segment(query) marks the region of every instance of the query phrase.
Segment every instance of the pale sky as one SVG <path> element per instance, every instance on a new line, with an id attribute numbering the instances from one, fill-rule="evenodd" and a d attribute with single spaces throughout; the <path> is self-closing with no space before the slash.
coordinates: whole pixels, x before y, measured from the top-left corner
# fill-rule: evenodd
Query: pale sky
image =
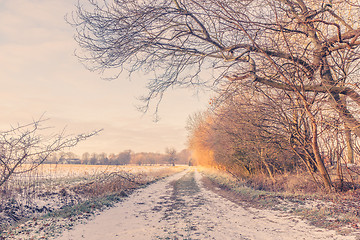
<path id="1" fill-rule="evenodd" d="M 105 128 L 101 134 L 81 143 L 77 147 L 70 150 L 78 154 L 85 152 L 98 152 L 117 153 L 127 149 L 139 152 L 143 151 L 164 152 L 166 147 L 174 147 L 179 151 L 186 147 L 186 138 L 187 134 L 185 127 L 188 116 L 193 113 L 205 109 L 208 103 L 209 94 L 186 90 L 174 90 L 166 94 L 161 104 L 159 114 L 161 121 L 154 123 L 153 110 L 144 115 L 135 108 L 142 103 L 136 98 L 147 93 L 143 82 L 150 77 L 141 73 L 135 74 L 130 83 L 125 74 L 115 81 L 106 81 L 101 79 L 101 75 L 87 70 L 74 55 L 74 50 L 78 47 L 73 39 L 74 29 L 65 22 L 64 16 L 74 10 L 77 0 L 0 0 L 0 79 L 1 83 L 0 94 L 1 98 L 0 107 L 1 116 L 0 123 L 0 130 L 8 130 L 11 124 L 26 123 L 38 118 L 44 113 L 46 118 L 50 118 L 47 125 L 54 127 L 54 132 L 60 132 L 65 126 L 67 134 L 76 134 L 93 130 Z"/>

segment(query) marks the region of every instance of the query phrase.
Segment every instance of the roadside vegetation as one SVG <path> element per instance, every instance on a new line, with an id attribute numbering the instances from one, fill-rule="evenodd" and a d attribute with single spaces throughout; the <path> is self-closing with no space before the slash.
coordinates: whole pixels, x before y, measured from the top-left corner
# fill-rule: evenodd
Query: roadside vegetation
<path id="1" fill-rule="evenodd" d="M 319 166 L 315 160 L 311 144 L 313 139 L 310 135 L 311 129 L 306 119 L 297 119 L 294 123 L 290 117 L 299 116 L 304 116 L 304 114 L 291 116 L 291 113 L 284 110 L 285 106 L 272 106 L 272 101 L 256 100 L 258 96 L 254 93 L 253 97 L 250 101 L 245 95 L 249 92 L 244 92 L 235 97 L 229 98 L 219 103 L 212 103 L 208 111 L 197 113 L 190 117 L 188 122 L 189 140 L 189 147 L 191 151 L 194 164 L 205 166 L 214 166 L 232 174 L 236 177 L 244 179 L 256 189 L 283 191 L 291 191 L 308 193 L 323 192 L 338 192 L 358 189 L 360 169 L 356 160 L 360 157 L 358 137 L 351 135 L 351 145 L 346 141 L 344 129 L 340 128 L 330 128 L 329 123 L 333 126 L 339 122 L 327 120 L 319 123 L 322 132 L 316 135 L 317 145 L 321 153 L 321 160 L 327 177 L 331 182 L 330 189 L 324 182 L 324 176 Z"/>
<path id="2" fill-rule="evenodd" d="M 220 100 L 214 98 L 211 102 L 209 110 L 195 114 L 189 118 L 188 128 L 189 134 L 189 147 L 192 151 L 194 164 L 219 170 L 217 172 L 205 171 L 210 183 L 214 183 L 218 188 L 209 186 L 213 190 L 233 201 L 249 207 L 274 209 L 284 211 L 306 219 L 311 223 L 317 226 L 336 230 L 343 233 L 358 231 L 360 224 L 360 187 L 360 168 L 357 161 L 360 157 L 358 136 L 351 135 L 351 142 L 346 140 L 346 131 L 339 125 L 339 118 L 331 119 L 329 115 L 322 116 L 322 121 L 317 122 L 321 130 L 316 136 L 317 144 L 321 153 L 321 160 L 331 184 L 329 188 L 324 181 L 324 176 L 321 172 L 315 159 L 311 143 L 314 139 L 310 134 L 311 130 L 308 120 L 303 118 L 306 114 L 298 114 L 300 107 L 280 105 L 260 97 L 250 88 L 234 97 Z M 249 91 L 253 94 L 252 98 L 248 99 Z M 286 107 L 292 110 L 287 112 Z"/>

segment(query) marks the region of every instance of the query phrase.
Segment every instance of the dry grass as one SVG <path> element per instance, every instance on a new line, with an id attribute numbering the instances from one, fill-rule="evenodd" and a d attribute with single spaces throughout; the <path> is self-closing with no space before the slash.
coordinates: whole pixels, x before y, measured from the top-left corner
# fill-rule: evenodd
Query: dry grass
<path id="1" fill-rule="evenodd" d="M 138 167 L 138 168 L 127 171 L 123 168 L 119 171 L 106 171 L 99 175 L 92 181 L 75 185 L 72 189 L 75 193 L 83 195 L 92 197 L 96 197 L 114 193 L 122 192 L 123 195 L 125 195 L 132 190 L 153 182 L 161 178 L 168 176 L 184 169 L 183 167 L 167 167 L 163 168 L 145 167 L 142 169 Z"/>

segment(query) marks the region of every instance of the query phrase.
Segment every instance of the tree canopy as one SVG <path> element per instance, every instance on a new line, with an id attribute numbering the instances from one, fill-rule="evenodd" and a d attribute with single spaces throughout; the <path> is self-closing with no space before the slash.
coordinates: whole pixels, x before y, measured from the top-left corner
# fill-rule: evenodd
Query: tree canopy
<path id="1" fill-rule="evenodd" d="M 113 68 L 132 72 L 140 70 L 155 73 L 155 78 L 148 80 L 149 95 L 143 99 L 147 102 L 160 97 L 171 86 L 210 86 L 222 90 L 223 96 L 232 96 L 246 86 L 263 93 L 262 98 L 268 98 L 279 104 L 289 104 L 287 118 L 292 119 L 295 125 L 305 116 L 310 134 L 307 141 L 312 147 L 312 155 L 327 187 L 331 188 L 331 182 L 325 169 L 318 144 L 319 126 L 323 116 L 340 118 L 338 125 L 332 128 L 346 128 L 351 140 L 351 133 L 360 136 L 360 120 L 358 112 L 360 101 L 360 96 L 358 92 L 360 30 L 359 21 L 360 6 L 357 1 L 347 0 L 242 0 L 162 0 L 158 1 L 116 0 L 112 2 L 89 0 L 90 6 L 79 5 L 71 21 L 77 32 L 75 37 L 83 51 L 79 56 L 91 70 L 105 71 Z M 290 109 L 301 109 L 296 114 Z M 300 118 L 293 115 L 300 114 Z"/>

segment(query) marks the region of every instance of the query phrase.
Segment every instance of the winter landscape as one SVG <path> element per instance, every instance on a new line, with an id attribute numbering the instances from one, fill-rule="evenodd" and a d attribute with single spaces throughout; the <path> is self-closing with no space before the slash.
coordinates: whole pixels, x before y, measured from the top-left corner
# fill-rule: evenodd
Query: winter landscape
<path id="1" fill-rule="evenodd" d="M 34 1 L 2 0 L 0 6 L 0 97 L 0 239 L 133 239 L 137 240 L 176 239 L 253 239 L 360 239 L 360 2 L 356 0 L 70 0 L 38 0 Z"/>

